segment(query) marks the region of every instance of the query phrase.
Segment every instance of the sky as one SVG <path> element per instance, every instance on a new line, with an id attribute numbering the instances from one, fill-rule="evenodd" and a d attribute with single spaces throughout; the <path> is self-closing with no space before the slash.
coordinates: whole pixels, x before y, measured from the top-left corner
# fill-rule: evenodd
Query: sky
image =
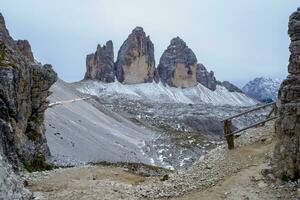
<path id="1" fill-rule="evenodd" d="M 26 39 L 30 42 L 36 59 L 45 64 L 52 64 L 60 78 L 68 82 L 78 81 L 83 78 L 86 70 L 85 63 L 86 55 L 95 51 L 97 44 L 105 44 L 107 40 L 112 40 L 114 44 L 115 59 L 121 45 L 136 26 L 142 26 L 154 44 L 156 64 L 158 64 L 160 57 L 169 44 L 171 39 L 177 36 L 181 37 L 194 52 L 197 56 L 198 62 L 204 64 L 208 70 L 213 70 L 217 79 L 222 81 L 227 80 L 241 86 L 256 77 L 267 77 L 283 79 L 287 74 L 289 38 L 287 32 L 289 15 L 297 9 L 299 2 L 295 0 L 153 0 L 55 0 L 48 1 L 34 0 L 22 1 L 18 0 L 0 0 L 0 11 L 4 16 L 11 35 L 16 39 Z"/>

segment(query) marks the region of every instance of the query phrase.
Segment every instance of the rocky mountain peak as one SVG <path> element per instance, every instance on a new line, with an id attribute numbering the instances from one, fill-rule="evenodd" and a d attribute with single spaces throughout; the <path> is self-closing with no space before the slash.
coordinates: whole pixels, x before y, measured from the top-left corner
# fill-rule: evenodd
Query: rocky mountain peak
<path id="1" fill-rule="evenodd" d="M 197 64 L 196 75 L 197 82 L 198 82 L 208 88 L 213 91 L 216 90 L 217 81 L 214 75 L 214 72 L 212 71 L 208 72 L 204 65 L 202 64 Z"/>
<path id="2" fill-rule="evenodd" d="M 164 52 L 160 59 L 160 62 L 158 66 L 158 73 L 162 82 L 163 83 L 173 87 L 179 87 L 184 88 L 191 87 L 197 85 L 196 75 L 196 71 L 197 59 L 194 53 L 186 44 L 183 40 L 178 37 L 171 39 L 170 44 Z"/>
<path id="3" fill-rule="evenodd" d="M 119 82 L 126 84 L 133 84 L 151 82 L 153 82 L 155 71 L 154 46 L 152 42 L 141 27 L 136 27 L 128 37 L 122 45 L 118 53 L 116 64 L 115 63 L 116 76 Z"/>
<path id="4" fill-rule="evenodd" d="M 280 86 L 280 81 L 276 79 L 267 78 L 263 77 L 258 77 L 247 83 L 242 89 L 244 93 L 251 97 L 263 102 L 275 101 L 277 100 L 277 96 L 278 90 Z"/>
<path id="5" fill-rule="evenodd" d="M 138 33 L 145 34 L 144 29 L 143 31 L 143 27 L 138 26 L 136 27 L 132 30 L 133 35 L 134 34 Z"/>
<path id="6" fill-rule="evenodd" d="M 181 38 L 177 36 L 178 37 L 173 38 L 170 43 L 171 44 L 170 47 L 174 46 L 179 47 L 186 47 L 186 43 Z"/>
<path id="7" fill-rule="evenodd" d="M 105 45 L 102 48 L 100 44 L 97 45 L 97 49 L 96 52 L 91 54 L 87 55 L 86 60 L 86 71 L 87 69 L 84 79 L 86 80 L 90 79 L 95 80 L 106 82 L 113 82 L 115 78 L 114 65 L 114 58 L 113 45 L 112 41 L 107 41 Z"/>

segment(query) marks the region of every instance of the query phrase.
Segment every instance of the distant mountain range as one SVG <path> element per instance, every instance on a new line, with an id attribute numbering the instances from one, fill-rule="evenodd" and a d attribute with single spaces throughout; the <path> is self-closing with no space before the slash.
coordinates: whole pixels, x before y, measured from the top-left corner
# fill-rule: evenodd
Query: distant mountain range
<path id="1" fill-rule="evenodd" d="M 281 82 L 279 79 L 274 79 L 262 77 L 258 77 L 260 78 L 255 78 L 255 79 L 247 83 L 242 89 L 245 94 L 259 101 L 266 102 L 276 101 L 278 92 Z"/>

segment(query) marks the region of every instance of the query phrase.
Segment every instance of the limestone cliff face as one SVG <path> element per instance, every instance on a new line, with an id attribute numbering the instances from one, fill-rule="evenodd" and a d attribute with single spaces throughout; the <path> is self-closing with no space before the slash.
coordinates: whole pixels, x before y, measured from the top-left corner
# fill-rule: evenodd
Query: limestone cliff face
<path id="1" fill-rule="evenodd" d="M 117 60 L 115 65 L 116 77 L 119 82 L 126 84 L 132 84 L 152 82 L 154 78 L 155 69 L 154 48 L 153 44 L 151 41 L 149 36 L 147 36 L 141 27 L 136 27 L 128 37 L 119 50 Z"/>
<path id="2" fill-rule="evenodd" d="M 276 122 L 275 130 L 277 143 L 275 147 L 274 158 L 274 171 L 277 177 L 285 179 L 291 179 L 296 180 L 300 178 L 300 105 L 300 35 L 300 7 L 298 10 L 290 16 L 289 27 L 289 34 L 291 39 L 290 50 L 291 54 L 290 56 L 288 69 L 289 75 L 282 83 L 278 94 L 278 104 L 279 118 Z"/>
<path id="3" fill-rule="evenodd" d="M 197 59 L 195 55 L 192 50 L 188 47 L 184 41 L 178 37 L 172 39 L 170 44 L 161 57 L 157 70 L 160 78 L 161 82 L 172 87 L 185 88 L 191 87 L 197 85 L 196 71 L 197 65 Z"/>
<path id="4" fill-rule="evenodd" d="M 48 105 L 47 98 L 49 94 L 48 90 L 58 77 L 49 64 L 43 66 L 30 62 L 17 47 L 16 43 L 9 35 L 2 17 L 1 24 L 0 41 L 0 145 L 1 143 L 0 151 L 16 170 L 20 167 L 20 160 L 25 166 L 36 166 L 43 167 L 45 159 L 49 154 L 49 152 L 44 133 L 44 127 L 43 123 L 44 117 L 44 112 Z"/>
<path id="5" fill-rule="evenodd" d="M 113 45 L 112 41 L 108 41 L 102 48 L 99 44 L 95 53 L 87 55 L 86 60 L 86 71 L 87 69 L 84 79 L 86 80 L 90 79 L 92 80 L 96 80 L 104 82 L 113 82 L 115 78 L 114 63 L 114 58 Z"/>
<path id="6" fill-rule="evenodd" d="M 213 91 L 216 90 L 217 81 L 214 75 L 214 72 L 212 71 L 208 72 L 204 65 L 202 64 L 197 64 L 196 75 L 197 82 L 203 85 Z"/>

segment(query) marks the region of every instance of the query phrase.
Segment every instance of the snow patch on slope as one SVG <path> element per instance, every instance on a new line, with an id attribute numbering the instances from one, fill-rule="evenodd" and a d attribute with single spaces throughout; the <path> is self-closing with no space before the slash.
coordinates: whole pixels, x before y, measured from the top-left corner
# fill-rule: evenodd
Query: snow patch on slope
<path id="1" fill-rule="evenodd" d="M 234 92 L 229 92 L 225 87 L 218 85 L 216 90 L 212 91 L 200 84 L 194 87 L 182 89 L 173 87 L 165 86 L 161 83 L 146 83 L 130 85 L 126 85 L 119 83 L 121 82 L 106 83 L 94 81 L 82 81 L 74 84 L 80 92 L 92 95 L 99 96 L 105 95 L 109 96 L 113 96 L 117 95 L 129 99 L 143 99 L 163 103 L 184 103 L 189 104 L 206 103 L 216 105 L 248 106 L 251 106 L 257 104 L 257 101 L 249 97 L 242 93 Z"/>

